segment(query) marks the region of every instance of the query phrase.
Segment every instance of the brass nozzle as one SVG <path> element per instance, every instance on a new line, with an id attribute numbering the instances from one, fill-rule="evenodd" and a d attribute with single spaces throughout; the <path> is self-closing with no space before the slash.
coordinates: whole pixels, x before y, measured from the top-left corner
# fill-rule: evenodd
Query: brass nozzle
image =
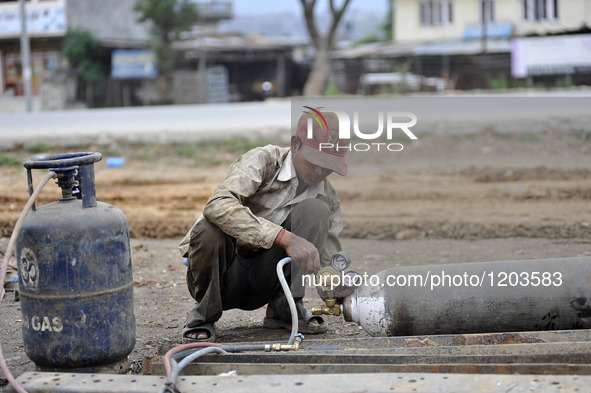
<path id="1" fill-rule="evenodd" d="M 330 307 L 324 306 L 326 305 L 316 306 L 312 307 L 311 311 L 313 315 L 330 315 L 337 316 L 341 315 L 341 309 L 340 305 L 336 304 L 334 306 Z"/>
<path id="2" fill-rule="evenodd" d="M 294 344 L 278 344 L 280 343 L 271 344 L 266 347 L 266 351 L 298 351 L 301 344 L 303 340 L 303 336 L 302 335 L 298 333 L 295 337 L 293 343 Z"/>
<path id="3" fill-rule="evenodd" d="M 299 349 L 299 345 L 297 344 L 291 344 L 293 345 L 285 344 L 280 344 L 276 343 L 271 345 L 271 351 L 288 351 L 297 350 Z"/>

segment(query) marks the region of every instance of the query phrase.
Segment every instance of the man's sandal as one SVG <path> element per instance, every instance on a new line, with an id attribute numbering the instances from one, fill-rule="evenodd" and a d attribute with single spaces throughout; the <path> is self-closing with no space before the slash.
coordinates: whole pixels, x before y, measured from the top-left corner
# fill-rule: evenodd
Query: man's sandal
<path id="1" fill-rule="evenodd" d="M 182 333 L 182 343 L 203 342 L 215 342 L 216 338 L 216 332 L 215 328 L 214 323 L 207 323 L 194 327 L 190 327 L 184 326 Z M 193 333 L 200 333 L 205 331 L 209 336 L 201 339 L 193 337 L 189 337 L 188 334 Z"/>
<path id="2" fill-rule="evenodd" d="M 323 333 L 327 331 L 327 324 L 322 317 L 312 315 L 311 312 L 307 311 L 303 319 L 299 319 L 298 324 L 298 332 L 304 334 L 318 334 Z M 268 317 L 263 318 L 263 327 L 271 329 L 282 329 L 291 330 L 292 326 L 291 321 L 287 321 Z M 315 327 L 309 327 L 308 324 L 311 320 L 315 320 L 319 325 Z"/>

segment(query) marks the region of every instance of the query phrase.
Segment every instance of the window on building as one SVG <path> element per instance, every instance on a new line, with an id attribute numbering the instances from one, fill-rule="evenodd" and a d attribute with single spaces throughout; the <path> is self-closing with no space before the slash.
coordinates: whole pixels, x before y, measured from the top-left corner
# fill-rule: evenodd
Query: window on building
<path id="1" fill-rule="evenodd" d="M 557 20 L 559 16 L 558 12 L 559 8 L 559 0 L 522 0 L 522 14 L 523 20 L 530 21 L 546 21 Z"/>
<path id="2" fill-rule="evenodd" d="M 489 23 L 494 22 L 496 18 L 495 11 L 495 0 L 481 0 L 477 3 L 479 4 L 479 19 L 480 23 Z"/>
<path id="3" fill-rule="evenodd" d="M 421 26 L 433 26 L 448 25 L 453 23 L 453 0 L 432 0 L 428 1 L 419 1 L 419 22 Z"/>

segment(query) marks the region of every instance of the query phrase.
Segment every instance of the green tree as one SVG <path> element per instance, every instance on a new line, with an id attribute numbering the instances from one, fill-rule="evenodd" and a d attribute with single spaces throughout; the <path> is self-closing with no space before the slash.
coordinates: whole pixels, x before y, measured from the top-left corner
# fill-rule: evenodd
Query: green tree
<path id="1" fill-rule="evenodd" d="M 72 68 L 76 69 L 85 91 L 85 95 L 87 106 L 93 107 L 95 103 L 95 93 L 100 93 L 100 89 L 96 89 L 97 85 L 104 81 L 108 74 L 108 53 L 100 44 L 90 31 L 83 29 L 76 28 L 67 31 L 62 47 L 62 53 L 64 57 L 68 59 Z"/>
<path id="2" fill-rule="evenodd" d="M 107 75 L 107 71 L 104 60 L 105 54 L 105 50 L 88 30 L 80 29 L 70 29 L 67 33 L 64 39 L 62 50 L 63 55 L 69 60 L 71 67 L 76 69 L 84 81 L 88 83 L 96 83 L 100 81 Z"/>
<path id="3" fill-rule="evenodd" d="M 385 41 L 390 41 L 394 38 L 393 33 L 393 27 L 394 5 L 394 0 L 387 0 L 387 11 L 386 18 L 383 24 L 382 23 L 382 28 L 384 36 Z"/>
<path id="4" fill-rule="evenodd" d="M 196 4 L 188 0 L 136 0 L 134 6 L 134 11 L 138 12 L 139 16 L 137 22 L 150 22 L 150 29 L 153 39 L 152 47 L 155 53 L 156 59 L 156 65 L 161 76 L 168 79 L 170 77 L 174 63 L 174 56 L 172 48 L 172 41 L 177 38 L 180 32 L 189 30 L 197 21 L 198 17 L 198 10 Z"/>

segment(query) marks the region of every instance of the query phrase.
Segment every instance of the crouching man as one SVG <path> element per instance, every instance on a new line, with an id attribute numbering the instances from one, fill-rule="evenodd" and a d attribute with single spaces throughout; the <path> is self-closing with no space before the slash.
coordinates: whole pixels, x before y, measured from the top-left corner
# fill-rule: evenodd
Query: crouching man
<path id="1" fill-rule="evenodd" d="M 182 255 L 188 259 L 187 286 L 197 305 L 188 313 L 183 331 L 183 341 L 216 341 L 215 322 L 219 320 L 224 310 L 232 309 L 253 310 L 267 305 L 263 326 L 270 328 L 291 329 L 291 316 L 288 304 L 276 274 L 276 264 L 288 255 L 292 258 L 291 268 L 284 269 L 297 304 L 299 331 L 305 334 L 323 333 L 328 329 L 322 317 L 312 316 L 303 305 L 302 274 L 317 272 L 321 266 L 329 264 L 331 255 L 341 250 L 338 236 L 343 227 L 339 197 L 327 178 L 333 171 L 345 177 L 347 172 L 346 149 L 325 149 L 324 146 L 338 146 L 338 119 L 334 113 L 327 112 L 313 119 L 308 113 L 301 116 L 289 147 L 267 146 L 253 149 L 239 157 L 229 168 L 226 176 L 208 200 L 199 218 L 178 246 Z"/>

